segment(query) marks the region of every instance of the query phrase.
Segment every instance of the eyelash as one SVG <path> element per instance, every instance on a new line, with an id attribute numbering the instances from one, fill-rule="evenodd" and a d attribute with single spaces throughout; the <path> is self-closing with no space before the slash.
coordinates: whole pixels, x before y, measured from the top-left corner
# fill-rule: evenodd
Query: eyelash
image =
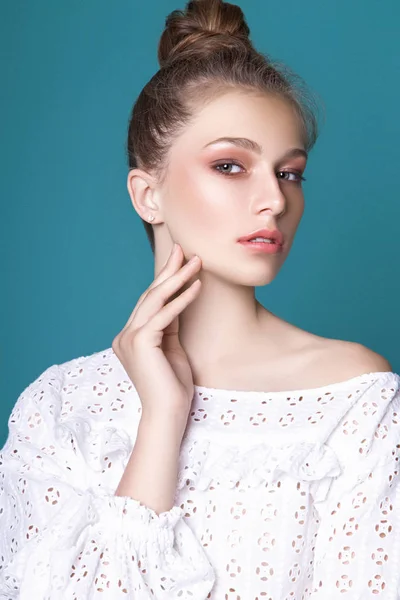
<path id="1" fill-rule="evenodd" d="M 284 181 L 287 181 L 295 183 L 299 183 L 302 181 L 306 181 L 306 178 L 305 178 L 299 173 L 295 171 L 278 171 L 278 173 L 287 173 L 291 174 L 296 175 L 298 179 L 295 181 L 289 181 L 291 180 L 280 178 Z M 217 168 L 226 165 L 234 165 L 243 168 L 242 165 L 235 161 L 231 160 L 226 160 L 222 162 L 221 163 L 215 164 L 213 168 L 217 170 Z M 234 176 L 236 174 L 227 173 L 221 172 L 223 171 L 217 171 L 220 173 L 225 176 L 230 177 Z"/>

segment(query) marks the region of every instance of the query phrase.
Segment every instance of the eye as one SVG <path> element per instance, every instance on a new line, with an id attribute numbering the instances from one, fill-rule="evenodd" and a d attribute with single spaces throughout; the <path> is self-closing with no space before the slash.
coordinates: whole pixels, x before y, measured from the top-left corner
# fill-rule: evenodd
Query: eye
<path id="1" fill-rule="evenodd" d="M 283 181 L 288 181 L 297 182 L 306 181 L 306 177 L 305 179 L 300 173 L 293 171 L 294 172 L 288 171 L 279 171 L 277 174 L 279 178 L 285 180 Z M 286 175 L 293 176 L 294 176 L 294 179 L 289 179 L 285 177 Z"/>
<path id="2" fill-rule="evenodd" d="M 244 168 L 238 163 L 234 161 L 230 160 L 226 160 L 224 161 L 214 165 L 213 168 L 217 170 L 222 174 L 225 175 L 230 176 L 234 174 L 239 172 L 241 171 L 236 171 L 235 173 L 231 173 L 233 172 L 229 169 L 233 166 L 236 167 L 240 169 Z"/>

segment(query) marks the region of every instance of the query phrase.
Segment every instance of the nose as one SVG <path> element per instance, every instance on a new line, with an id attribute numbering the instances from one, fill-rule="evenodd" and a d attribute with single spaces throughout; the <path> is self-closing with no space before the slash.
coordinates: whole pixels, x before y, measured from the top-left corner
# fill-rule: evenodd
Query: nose
<path id="1" fill-rule="evenodd" d="M 253 194 L 252 210 L 255 214 L 262 213 L 269 213 L 277 217 L 283 214 L 286 210 L 286 205 L 287 201 L 279 183 L 278 176 L 274 173 L 265 174 L 265 172 L 254 185 Z"/>

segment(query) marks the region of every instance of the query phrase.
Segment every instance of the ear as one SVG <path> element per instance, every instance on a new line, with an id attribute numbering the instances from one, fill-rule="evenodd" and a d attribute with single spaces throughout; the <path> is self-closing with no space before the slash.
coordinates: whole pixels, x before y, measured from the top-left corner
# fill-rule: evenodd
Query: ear
<path id="1" fill-rule="evenodd" d="M 160 207 L 157 202 L 157 193 L 156 182 L 153 176 L 146 172 L 137 168 L 129 170 L 127 181 L 127 187 L 131 200 L 133 206 L 136 211 L 143 220 L 148 221 L 149 216 L 153 215 L 156 219 L 150 223 L 154 225 L 160 216 Z"/>

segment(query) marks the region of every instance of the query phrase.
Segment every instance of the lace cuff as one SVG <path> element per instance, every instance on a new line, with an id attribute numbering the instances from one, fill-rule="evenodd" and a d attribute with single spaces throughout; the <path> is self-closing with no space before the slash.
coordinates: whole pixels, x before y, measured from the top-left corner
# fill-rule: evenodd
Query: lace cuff
<path id="1" fill-rule="evenodd" d="M 8 591 L 9 597 L 18 590 L 18 600 L 31 600 L 33 588 L 36 599 L 50 600 L 62 598 L 71 600 L 99 598 L 109 598 L 178 599 L 204 600 L 214 584 L 214 572 L 206 557 L 200 543 L 182 518 L 182 509 L 176 506 L 169 511 L 158 514 L 131 498 L 108 495 L 106 490 L 91 490 L 71 496 L 46 527 L 27 543 L 21 542 L 21 548 L 3 570 L 3 589 Z"/>

